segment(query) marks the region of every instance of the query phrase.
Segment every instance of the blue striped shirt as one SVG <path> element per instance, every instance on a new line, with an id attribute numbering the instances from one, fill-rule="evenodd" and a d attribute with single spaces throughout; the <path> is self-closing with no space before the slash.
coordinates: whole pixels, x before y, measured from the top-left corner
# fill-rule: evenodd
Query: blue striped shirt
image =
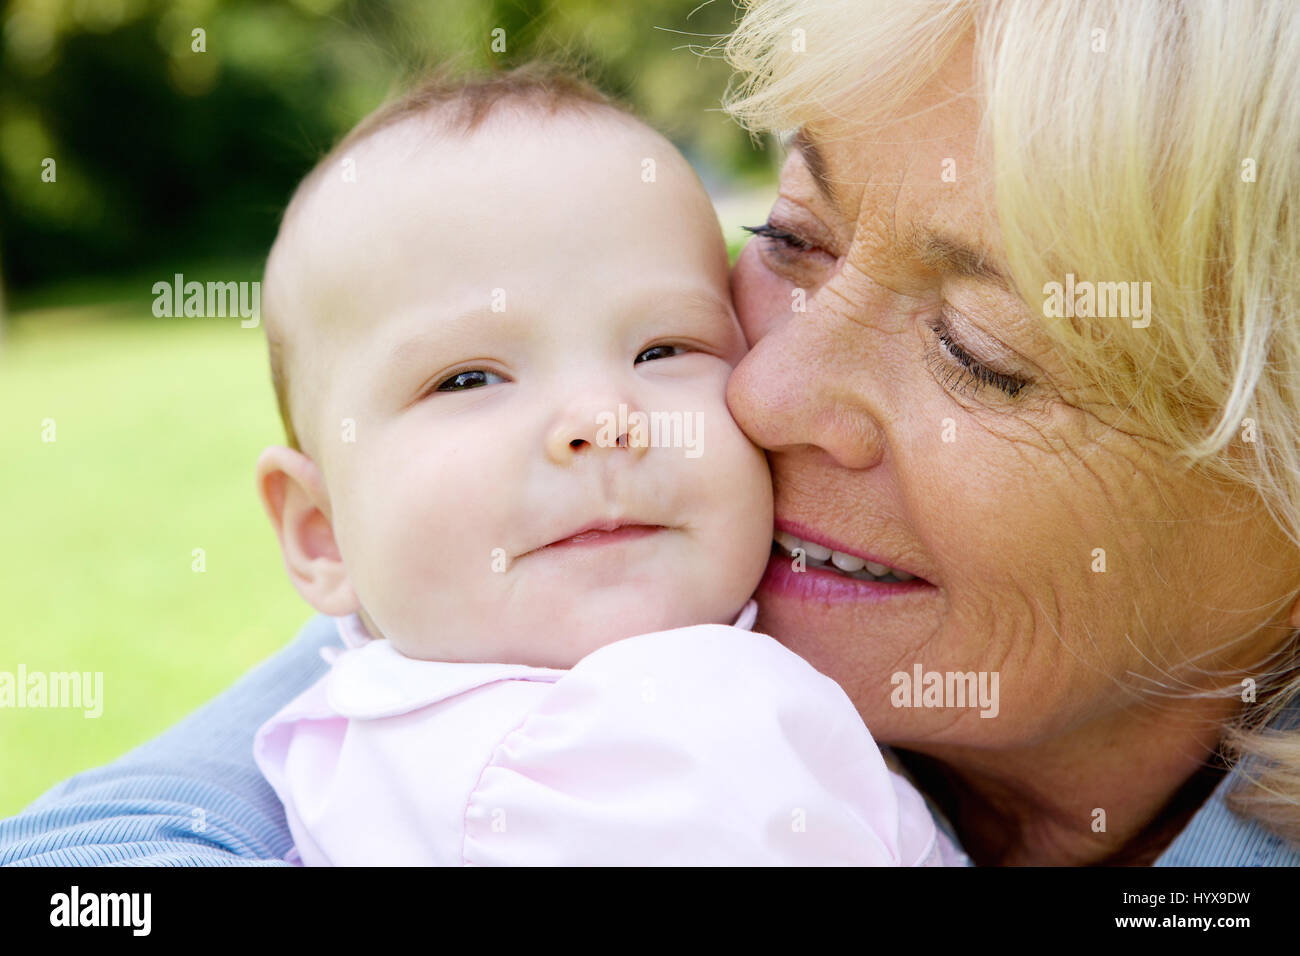
<path id="1" fill-rule="evenodd" d="M 341 646 L 333 619 L 317 615 L 290 645 L 253 670 L 227 691 L 172 728 L 109 765 L 80 773 L 50 790 L 20 814 L 0 822 L 0 865 L 137 865 L 254 866 L 283 865 L 293 842 L 278 798 L 253 763 L 251 742 L 257 727 L 324 674 L 328 666 L 318 653 L 323 646 Z M 1222 798 L 1238 773 L 1229 774 L 1157 861 L 1156 866 L 1300 866 L 1300 848 L 1226 809 Z M 1290 714 L 1300 719 L 1300 704 Z"/>

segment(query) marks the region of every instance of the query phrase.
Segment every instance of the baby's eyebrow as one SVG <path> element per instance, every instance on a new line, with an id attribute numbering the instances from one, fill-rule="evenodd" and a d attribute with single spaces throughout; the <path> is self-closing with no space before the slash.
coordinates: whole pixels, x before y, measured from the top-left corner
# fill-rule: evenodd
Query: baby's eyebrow
<path id="1" fill-rule="evenodd" d="M 419 363 L 433 347 L 456 348 L 466 335 L 482 333 L 488 327 L 516 337 L 534 326 L 526 321 L 527 310 L 494 311 L 486 306 L 455 313 L 433 315 L 410 333 L 399 336 L 385 353 L 384 367 L 390 371 Z M 630 317 L 650 312 L 688 314 L 704 317 L 731 318 L 732 309 L 729 297 L 710 290 L 697 288 L 685 289 L 644 288 L 627 297 L 616 310 Z"/>
<path id="2" fill-rule="evenodd" d="M 693 290 L 688 292 L 667 294 L 661 299 L 655 300 L 681 309 L 711 315 L 719 313 L 726 314 L 730 312 L 730 301 L 709 291 L 699 290 Z"/>
<path id="3" fill-rule="evenodd" d="M 452 341 L 470 329 L 477 329 L 484 325 L 500 325 L 513 323 L 514 319 L 510 313 L 505 311 L 494 311 L 487 307 L 478 307 L 459 312 L 426 312 L 428 321 L 421 322 L 409 335 L 403 335 L 394 343 L 389 352 L 389 358 L 396 360 L 412 348 L 437 342 Z"/>

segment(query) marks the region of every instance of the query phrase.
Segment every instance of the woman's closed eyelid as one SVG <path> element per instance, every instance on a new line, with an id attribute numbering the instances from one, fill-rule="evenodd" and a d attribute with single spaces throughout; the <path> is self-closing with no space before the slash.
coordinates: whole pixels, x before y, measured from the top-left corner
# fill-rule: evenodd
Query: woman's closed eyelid
<path id="1" fill-rule="evenodd" d="M 819 245 L 816 240 L 809 239 L 795 226 L 786 224 L 777 216 L 775 208 L 768 221 L 757 227 L 744 227 L 755 235 L 760 259 L 770 271 L 800 287 L 809 288 L 821 285 L 840 258 Z"/>
<path id="2" fill-rule="evenodd" d="M 1007 372 L 994 369 L 988 361 L 978 358 L 956 338 L 950 326 L 948 316 L 942 314 L 926 323 L 948 356 L 948 363 L 955 360 L 961 371 L 948 364 L 949 371 L 944 373 L 935 361 L 936 352 L 928 345 L 926 352 L 926 364 L 939 375 L 944 386 L 960 394 L 964 385 L 969 382 L 974 385 L 976 393 L 983 384 L 992 385 L 1013 400 L 1032 384 L 1032 380 Z"/>
<path id="3" fill-rule="evenodd" d="M 838 242 L 832 230 L 805 204 L 781 194 L 772 206 L 768 218 L 768 224 L 786 229 L 830 255 L 839 258 Z"/>

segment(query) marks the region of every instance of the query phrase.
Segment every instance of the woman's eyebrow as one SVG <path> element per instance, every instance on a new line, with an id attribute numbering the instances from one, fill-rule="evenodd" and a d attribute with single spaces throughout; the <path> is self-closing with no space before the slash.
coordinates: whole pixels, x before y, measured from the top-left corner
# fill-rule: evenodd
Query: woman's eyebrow
<path id="1" fill-rule="evenodd" d="M 990 262 L 984 252 L 964 240 L 926 228 L 913 230 L 911 238 L 911 248 L 915 256 L 932 269 L 987 281 L 1008 292 L 1014 293 L 1014 288 L 1005 270 Z M 789 138 L 788 147 L 800 153 L 823 197 L 833 205 L 839 205 L 830 179 L 824 156 L 802 127 Z"/>
<path id="2" fill-rule="evenodd" d="M 789 141 L 789 147 L 799 152 L 812 175 L 821 194 L 831 204 L 838 207 L 838 202 L 827 172 L 827 164 L 819 148 L 807 135 L 803 129 L 798 129 Z"/>
<path id="3" fill-rule="evenodd" d="M 983 251 L 961 239 L 922 227 L 912 231 L 910 242 L 914 255 L 928 267 L 939 272 L 947 272 L 982 280 L 995 284 L 1005 291 L 1014 293 L 1013 287 L 1004 270 L 990 262 Z"/>

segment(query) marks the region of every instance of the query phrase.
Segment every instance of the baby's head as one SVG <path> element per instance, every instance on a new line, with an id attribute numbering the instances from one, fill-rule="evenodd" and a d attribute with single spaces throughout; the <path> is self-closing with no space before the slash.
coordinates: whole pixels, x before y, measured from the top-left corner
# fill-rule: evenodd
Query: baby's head
<path id="1" fill-rule="evenodd" d="M 336 616 L 359 612 L 368 629 L 410 657 L 456 661 L 499 661 L 566 668 L 600 646 L 634 634 L 699 623 L 730 623 L 755 588 L 768 558 L 772 528 L 771 487 L 763 455 L 739 430 L 725 406 L 725 382 L 747 348 L 730 303 L 725 247 L 713 208 L 694 172 L 668 141 L 581 82 L 534 67 L 467 84 L 429 83 L 366 119 L 306 178 L 291 203 L 267 264 L 263 300 L 278 400 L 291 447 L 267 448 L 258 463 L 258 486 L 296 588 L 317 611 Z"/>

